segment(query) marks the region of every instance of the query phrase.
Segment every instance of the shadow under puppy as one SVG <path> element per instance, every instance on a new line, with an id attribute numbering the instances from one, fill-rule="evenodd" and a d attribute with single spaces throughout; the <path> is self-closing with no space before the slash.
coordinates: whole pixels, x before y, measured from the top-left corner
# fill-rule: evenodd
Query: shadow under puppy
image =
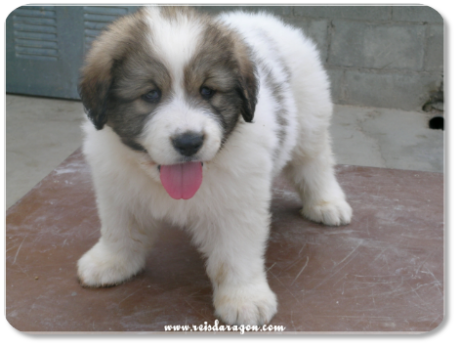
<path id="1" fill-rule="evenodd" d="M 93 287 L 107 286 L 123 282 L 141 270 L 154 241 L 158 221 L 166 221 L 188 231 L 197 247 L 207 258 L 206 270 L 213 284 L 216 315 L 229 324 L 261 324 L 269 322 L 277 310 L 277 301 L 267 282 L 264 266 L 264 255 L 270 225 L 271 182 L 283 169 L 297 189 L 303 202 L 302 214 L 309 219 L 329 225 L 348 224 L 353 213 L 335 177 L 328 128 L 333 109 L 327 77 L 314 44 L 295 29 L 266 14 L 228 13 L 214 18 L 196 12 L 189 8 L 149 7 L 116 21 L 95 41 L 83 67 L 80 92 L 89 119 L 84 125 L 84 154 L 91 167 L 101 225 L 101 239 L 78 261 L 78 276 L 83 285 Z"/>

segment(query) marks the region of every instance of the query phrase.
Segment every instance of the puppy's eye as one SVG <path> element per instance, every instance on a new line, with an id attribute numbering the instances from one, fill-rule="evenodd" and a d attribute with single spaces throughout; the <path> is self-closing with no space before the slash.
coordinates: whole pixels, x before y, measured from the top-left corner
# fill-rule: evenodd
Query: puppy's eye
<path id="1" fill-rule="evenodd" d="M 207 87 L 204 87 L 204 86 L 200 88 L 200 92 L 201 96 L 205 99 L 210 99 L 214 95 L 215 91 Z"/>
<path id="2" fill-rule="evenodd" d="M 145 101 L 149 103 L 157 103 L 161 98 L 161 91 L 157 90 L 152 90 L 147 93 L 141 96 L 141 98 Z"/>

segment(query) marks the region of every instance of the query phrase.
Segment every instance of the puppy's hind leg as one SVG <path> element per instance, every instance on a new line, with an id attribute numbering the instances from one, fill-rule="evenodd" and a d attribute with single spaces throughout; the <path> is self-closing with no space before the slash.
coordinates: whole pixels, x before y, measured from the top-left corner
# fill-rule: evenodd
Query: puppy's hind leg
<path id="1" fill-rule="evenodd" d="M 327 225 L 336 226 L 350 223 L 352 215 L 352 209 L 346 200 L 345 194 L 336 179 L 334 171 L 334 160 L 327 130 L 326 130 L 314 136 L 314 142 L 310 141 L 299 144 L 294 152 L 292 160 L 285 169 L 285 173 L 289 177 L 299 193 L 303 202 L 302 215 L 315 222 L 322 223 Z"/>

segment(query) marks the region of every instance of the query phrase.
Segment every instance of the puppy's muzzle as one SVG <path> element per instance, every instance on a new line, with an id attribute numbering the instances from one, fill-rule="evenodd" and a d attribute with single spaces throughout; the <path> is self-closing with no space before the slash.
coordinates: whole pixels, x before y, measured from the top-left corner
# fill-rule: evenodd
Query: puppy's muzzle
<path id="1" fill-rule="evenodd" d="M 204 135 L 200 133 L 190 132 L 185 133 L 181 134 L 175 136 L 171 139 L 173 146 L 177 152 L 179 152 L 181 155 L 189 157 L 192 156 L 198 152 L 202 146 L 204 141 Z"/>

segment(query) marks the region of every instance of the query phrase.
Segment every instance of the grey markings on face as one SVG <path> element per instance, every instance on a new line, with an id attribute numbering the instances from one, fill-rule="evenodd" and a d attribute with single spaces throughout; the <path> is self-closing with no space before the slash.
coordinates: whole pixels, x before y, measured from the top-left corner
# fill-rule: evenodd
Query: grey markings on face
<path id="1" fill-rule="evenodd" d="M 141 150 L 140 146 L 137 142 L 137 138 L 141 135 L 145 124 L 155 114 L 155 110 L 169 97 L 171 88 L 171 80 L 169 75 L 165 66 L 149 53 L 139 50 L 134 54 L 127 56 L 124 60 L 119 62 L 114 65 L 114 81 L 109 93 L 107 110 L 109 117 L 107 123 L 120 137 L 125 144 L 136 150 Z"/>
<path id="2" fill-rule="evenodd" d="M 113 82 L 113 66 L 115 62 L 123 59 L 132 49 L 129 43 L 134 43 L 138 40 L 142 39 L 144 34 L 147 30 L 147 26 L 143 20 L 143 11 L 141 10 L 134 14 L 123 17 L 109 26 L 93 43 L 91 48 L 85 60 L 85 64 L 82 69 L 79 90 L 83 103 L 87 111 L 89 117 L 97 129 L 102 129 L 107 121 L 108 116 L 106 112 L 108 94 Z"/>
<path id="3" fill-rule="evenodd" d="M 188 102 L 195 107 L 207 109 L 216 119 L 220 124 L 223 131 L 223 143 L 226 140 L 235 127 L 241 114 L 248 123 L 252 119 L 256 103 L 257 87 L 257 80 L 254 67 L 249 55 L 248 47 L 243 46 L 234 33 L 216 23 L 207 22 L 198 51 L 184 70 L 184 87 L 187 93 Z M 213 98 L 205 99 L 199 92 L 203 86 L 213 91 Z"/>
<path id="4" fill-rule="evenodd" d="M 86 59 L 86 63 L 82 70 L 82 76 L 79 88 L 83 103 L 91 120 L 97 129 L 102 129 L 106 123 L 118 134 L 124 144 L 135 150 L 145 151 L 137 140 L 149 115 L 153 114 L 155 110 L 168 95 L 171 87 L 171 79 L 166 69 L 149 49 L 146 36 L 150 30 L 144 20 L 145 15 L 143 9 L 134 14 L 126 16 L 115 22 L 95 41 Z M 153 91 L 159 91 L 160 98 L 149 101 L 142 97 Z"/>

